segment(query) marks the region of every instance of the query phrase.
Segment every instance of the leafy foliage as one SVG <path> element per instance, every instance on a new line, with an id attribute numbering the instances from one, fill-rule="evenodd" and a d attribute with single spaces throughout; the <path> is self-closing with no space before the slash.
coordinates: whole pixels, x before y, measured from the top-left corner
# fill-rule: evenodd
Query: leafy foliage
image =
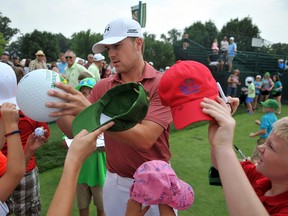
<path id="1" fill-rule="evenodd" d="M 97 42 L 101 40 L 102 40 L 102 36 L 99 32 L 98 34 L 92 33 L 90 29 L 86 30 L 88 31 L 82 31 L 78 33 L 74 33 L 72 36 L 71 43 L 71 48 L 76 54 L 79 57 L 86 59 L 87 55 L 91 53 L 92 53 L 92 46 Z"/>
<path id="2" fill-rule="evenodd" d="M 58 54 L 60 50 L 58 43 L 57 36 L 54 34 L 45 31 L 43 32 L 37 31 L 39 30 L 35 30 L 30 34 L 25 34 L 25 35 L 21 37 L 20 48 L 21 54 L 22 52 L 22 57 L 34 59 L 35 57 L 35 53 L 39 50 L 43 50 L 46 56 L 48 62 L 57 59 Z"/>
<path id="3" fill-rule="evenodd" d="M 11 21 L 8 17 L 3 16 L 1 12 L 0 13 L 0 31 L 3 36 L 4 40 L 7 41 L 8 41 L 15 35 L 19 32 L 19 29 L 15 28 L 13 28 L 9 27 L 9 25 Z"/>

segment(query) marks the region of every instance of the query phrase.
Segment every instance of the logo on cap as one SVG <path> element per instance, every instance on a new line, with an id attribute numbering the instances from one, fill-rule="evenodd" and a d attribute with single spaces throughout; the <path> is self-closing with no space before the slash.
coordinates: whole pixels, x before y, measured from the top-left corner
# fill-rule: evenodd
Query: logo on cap
<path id="1" fill-rule="evenodd" d="M 110 25 L 106 26 L 105 31 L 104 29 L 104 34 L 108 34 L 110 31 Z"/>
<path id="2" fill-rule="evenodd" d="M 179 86 L 180 91 L 184 94 L 187 95 L 199 92 L 200 85 L 195 84 L 195 81 L 192 79 L 185 79 L 184 82 L 184 84 Z"/>
<path id="3" fill-rule="evenodd" d="M 127 33 L 133 33 L 131 34 L 135 33 L 139 33 L 137 29 L 128 29 Z"/>

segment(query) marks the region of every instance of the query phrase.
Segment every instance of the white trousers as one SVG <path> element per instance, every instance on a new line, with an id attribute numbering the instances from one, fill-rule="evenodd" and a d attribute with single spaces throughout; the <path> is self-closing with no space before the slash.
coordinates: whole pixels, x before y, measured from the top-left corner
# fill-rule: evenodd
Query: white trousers
<path id="1" fill-rule="evenodd" d="M 120 176 L 115 173 L 110 173 L 112 172 L 107 171 L 106 178 L 104 185 L 103 192 L 103 199 L 104 209 L 106 216 L 125 216 L 127 206 L 127 202 L 130 197 L 130 187 L 133 183 L 135 179 L 125 178 Z M 160 216 L 159 213 L 158 206 L 153 204 L 145 215 L 146 216 Z"/>

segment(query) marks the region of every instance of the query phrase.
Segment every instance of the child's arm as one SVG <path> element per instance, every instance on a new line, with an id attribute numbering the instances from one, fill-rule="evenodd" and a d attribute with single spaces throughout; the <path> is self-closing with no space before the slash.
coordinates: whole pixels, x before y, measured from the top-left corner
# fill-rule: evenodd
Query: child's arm
<path id="1" fill-rule="evenodd" d="M 249 135 L 249 137 L 254 137 L 266 134 L 266 129 L 262 129 L 258 131 L 253 133 L 252 131 Z"/>
<path id="2" fill-rule="evenodd" d="M 2 124 L 0 129 L 5 131 L 7 142 L 8 151 L 7 160 L 6 172 L 0 179 L 0 184 L 1 190 L 0 197 L 0 201 L 5 202 L 15 188 L 19 183 L 25 172 L 26 167 L 24 155 L 20 137 L 18 125 L 18 121 L 19 115 L 15 105 L 9 103 L 5 103 L 1 105 L 1 115 L 0 117 L 2 122 L 0 123 Z M 2 141 L 2 136 L 1 139 Z"/>
<path id="3" fill-rule="evenodd" d="M 97 137 L 103 132 L 113 125 L 115 123 L 111 122 L 98 129 L 93 132 L 89 133 L 85 130 L 82 130 L 74 139 L 69 149 L 65 160 L 64 169 L 59 184 L 49 208 L 47 214 L 47 216 L 61 215 L 62 216 L 70 215 L 76 189 L 77 181 L 82 164 L 89 155 L 96 150 L 96 145 L 95 145 Z"/>
<path id="4" fill-rule="evenodd" d="M 169 206 L 164 204 L 160 204 L 158 205 L 160 216 L 175 216 L 175 212 L 174 212 L 173 208 L 172 208 Z"/>
<path id="5" fill-rule="evenodd" d="M 35 136 L 35 132 L 31 133 L 33 134 L 30 134 L 26 142 L 26 144 L 24 148 L 24 152 L 26 164 L 27 165 L 35 151 L 43 145 L 43 143 L 45 143 L 47 139 L 45 135 L 44 135 L 40 137 Z M 45 129 L 44 133 L 46 134 L 47 132 Z"/>
<path id="6" fill-rule="evenodd" d="M 150 206 L 147 206 L 142 209 L 142 204 L 130 198 L 128 201 L 127 206 L 126 212 L 125 216 L 144 216 L 148 210 L 149 210 Z"/>

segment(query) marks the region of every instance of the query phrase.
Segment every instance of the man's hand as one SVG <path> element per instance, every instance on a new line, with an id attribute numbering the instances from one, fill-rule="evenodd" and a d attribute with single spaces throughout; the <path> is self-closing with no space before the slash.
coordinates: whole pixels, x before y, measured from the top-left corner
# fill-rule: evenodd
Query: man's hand
<path id="1" fill-rule="evenodd" d="M 52 108 L 60 108 L 61 110 L 57 112 L 54 112 L 50 113 L 50 116 L 56 117 L 68 115 L 72 115 L 75 116 L 91 104 L 82 93 L 75 89 L 71 86 L 64 84 L 60 82 L 55 82 L 55 86 L 65 91 L 66 92 L 60 92 L 56 90 L 50 90 L 48 91 L 48 95 L 55 97 L 57 97 L 66 101 L 67 102 L 46 102 L 46 106 Z"/>

